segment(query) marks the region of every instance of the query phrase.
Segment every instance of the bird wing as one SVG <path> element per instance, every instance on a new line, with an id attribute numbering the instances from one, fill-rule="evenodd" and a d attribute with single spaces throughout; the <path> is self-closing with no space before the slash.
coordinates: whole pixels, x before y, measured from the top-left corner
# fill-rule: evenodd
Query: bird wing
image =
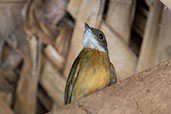
<path id="1" fill-rule="evenodd" d="M 75 82 L 77 78 L 80 67 L 80 57 L 78 56 L 74 62 L 71 68 L 70 73 L 67 80 L 65 89 L 64 98 L 64 104 L 67 104 L 71 102 L 72 93 L 74 86 Z"/>
<path id="2" fill-rule="evenodd" d="M 111 80 L 110 85 L 117 82 L 117 77 L 115 69 L 112 63 L 110 63 L 110 82 Z"/>

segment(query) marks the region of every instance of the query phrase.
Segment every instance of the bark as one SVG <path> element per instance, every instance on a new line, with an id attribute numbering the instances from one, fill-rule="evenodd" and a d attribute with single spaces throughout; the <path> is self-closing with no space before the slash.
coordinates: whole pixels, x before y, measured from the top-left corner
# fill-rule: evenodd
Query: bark
<path id="1" fill-rule="evenodd" d="M 167 60 L 169 61 L 165 61 L 160 64 L 135 75 L 123 81 L 119 82 L 116 84 L 106 88 L 91 95 L 75 103 L 67 105 L 63 107 L 59 110 L 54 110 L 48 114 L 169 114 L 171 111 L 171 60 Z"/>

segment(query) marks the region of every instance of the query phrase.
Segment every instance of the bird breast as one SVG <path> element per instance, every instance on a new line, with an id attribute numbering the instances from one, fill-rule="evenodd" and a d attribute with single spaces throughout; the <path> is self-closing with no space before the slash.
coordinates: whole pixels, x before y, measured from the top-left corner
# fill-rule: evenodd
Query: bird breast
<path id="1" fill-rule="evenodd" d="M 77 100 L 83 97 L 83 96 L 87 96 L 89 94 L 93 92 L 101 89 L 109 85 L 110 81 L 110 76 L 109 63 L 109 59 L 107 54 L 103 52 L 97 51 L 99 50 L 90 49 L 86 49 L 81 52 L 80 54 L 81 60 L 80 69 L 77 78 L 74 88 L 72 96 L 74 97 L 71 99 Z"/>

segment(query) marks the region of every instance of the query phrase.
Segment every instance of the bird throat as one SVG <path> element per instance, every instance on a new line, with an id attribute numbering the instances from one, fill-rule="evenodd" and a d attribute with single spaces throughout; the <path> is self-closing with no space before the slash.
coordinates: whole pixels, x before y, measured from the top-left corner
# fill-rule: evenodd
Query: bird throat
<path id="1" fill-rule="evenodd" d="M 106 51 L 103 46 L 101 46 L 95 36 L 92 31 L 85 31 L 83 41 L 83 48 L 88 48 L 95 49 L 99 51 L 106 52 Z"/>

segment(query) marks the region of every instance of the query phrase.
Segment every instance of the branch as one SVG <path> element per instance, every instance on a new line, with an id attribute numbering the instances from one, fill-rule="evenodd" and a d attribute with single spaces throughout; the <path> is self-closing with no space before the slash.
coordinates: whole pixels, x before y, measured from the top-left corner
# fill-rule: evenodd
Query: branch
<path id="1" fill-rule="evenodd" d="M 106 88 L 91 95 L 77 102 L 63 107 L 59 110 L 54 110 L 48 114 L 110 114 L 143 114 L 152 114 L 150 113 L 159 114 L 166 114 L 171 112 L 171 97 L 170 99 L 171 93 L 171 60 L 166 61 L 160 64 L 135 75 L 123 81 L 119 82 L 119 83 Z"/>

